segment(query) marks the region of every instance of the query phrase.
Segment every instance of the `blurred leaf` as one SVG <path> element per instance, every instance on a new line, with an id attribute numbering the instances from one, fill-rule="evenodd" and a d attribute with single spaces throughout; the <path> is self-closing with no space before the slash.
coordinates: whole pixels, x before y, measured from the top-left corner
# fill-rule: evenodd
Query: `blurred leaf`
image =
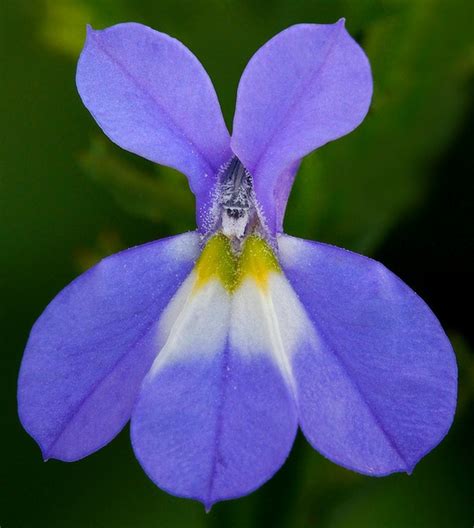
<path id="1" fill-rule="evenodd" d="M 322 528 L 322 523 L 329 512 L 338 507 L 339 503 L 360 487 L 368 477 L 347 470 L 337 465 L 325 458 L 311 447 L 302 434 L 298 434 L 297 438 L 287 465 L 293 465 L 293 479 L 286 479 L 286 514 L 285 522 L 278 526 L 288 528 L 306 528 L 315 526 Z"/>
<path id="2" fill-rule="evenodd" d="M 173 227 L 173 232 L 184 231 L 194 227 L 194 207 L 192 195 L 187 186 L 187 181 L 183 175 L 167 167 L 160 167 L 157 174 L 150 168 L 148 172 L 139 169 L 115 153 L 115 149 L 104 138 L 97 138 L 91 145 L 90 149 L 80 157 L 81 166 L 86 174 L 105 187 L 111 192 L 120 206 L 129 213 Z"/>
<path id="3" fill-rule="evenodd" d="M 364 123 L 348 137 L 330 144 L 304 160 L 290 200 L 286 225 L 289 232 L 334 243 L 363 252 L 371 252 L 400 217 L 417 204 L 427 184 L 427 171 L 447 147 L 463 118 L 469 93 L 467 82 L 473 72 L 474 34 L 469 28 L 474 15 L 474 4 L 457 0 L 448 3 L 441 0 L 411 1 L 384 1 L 387 11 L 383 17 L 378 9 L 375 22 L 367 21 L 361 29 L 362 44 L 372 64 L 374 79 L 374 95 L 372 107 Z M 345 9 L 348 20 L 358 20 L 359 3 L 347 1 Z M 310 177 L 316 178 L 318 185 L 317 192 L 307 186 Z M 301 225 L 301 219 L 307 217 L 308 222 Z M 314 196 L 314 201 L 309 200 L 307 194 Z"/>
<path id="4" fill-rule="evenodd" d="M 107 26 L 110 15 L 113 11 L 120 11 L 127 18 L 129 8 L 124 0 L 42 0 L 42 23 L 39 27 L 38 38 L 45 46 L 63 55 L 68 56 L 76 60 L 84 44 L 86 24 L 90 24 L 94 27 L 99 28 Z"/>
<path id="5" fill-rule="evenodd" d="M 470 448 L 466 449 L 469 439 L 465 437 L 465 431 L 458 426 L 458 430 L 450 432 L 444 443 L 428 456 L 430 461 L 421 461 L 411 476 L 401 474 L 383 478 L 367 478 L 362 486 L 346 497 L 330 512 L 324 522 L 320 524 L 320 528 L 341 528 L 350 526 L 352 528 L 444 528 L 472 526 L 474 510 L 472 499 L 472 483 L 473 459 L 470 455 Z"/>
<path id="6" fill-rule="evenodd" d="M 96 243 L 93 247 L 81 247 L 75 251 L 74 260 L 77 265 L 78 272 L 83 272 L 91 267 L 107 256 L 126 248 L 126 244 L 121 239 L 119 234 L 115 231 L 109 229 L 99 232 Z"/>
<path id="7" fill-rule="evenodd" d="M 450 336 L 450 337 L 456 356 L 458 364 L 459 378 L 459 388 L 457 409 L 457 413 L 466 411 L 474 401 L 474 354 L 467 341 L 464 337 L 458 334 Z"/>

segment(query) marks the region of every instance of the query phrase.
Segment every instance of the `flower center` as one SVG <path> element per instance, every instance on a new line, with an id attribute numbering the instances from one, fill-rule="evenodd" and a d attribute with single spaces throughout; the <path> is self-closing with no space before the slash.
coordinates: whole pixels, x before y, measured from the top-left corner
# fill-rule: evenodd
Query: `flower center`
<path id="1" fill-rule="evenodd" d="M 256 235 L 252 235 L 246 238 L 242 245 L 242 250 L 240 254 L 236 254 L 228 237 L 221 233 L 213 236 L 206 244 L 195 266 L 196 275 L 195 290 L 199 290 L 212 279 L 217 279 L 229 293 L 234 292 L 242 283 L 247 278 L 253 279 L 261 290 L 266 291 L 269 277 L 273 273 L 280 273 L 281 271 L 277 258 L 266 241 Z"/>
<path id="2" fill-rule="evenodd" d="M 220 226 L 218 226 L 224 235 L 231 239 L 234 247 L 239 247 L 242 239 L 248 235 L 256 233 L 264 236 L 264 231 L 258 213 L 253 188 L 252 176 L 250 174 L 237 157 L 233 157 L 223 168 L 219 175 L 219 196 L 218 201 Z"/>

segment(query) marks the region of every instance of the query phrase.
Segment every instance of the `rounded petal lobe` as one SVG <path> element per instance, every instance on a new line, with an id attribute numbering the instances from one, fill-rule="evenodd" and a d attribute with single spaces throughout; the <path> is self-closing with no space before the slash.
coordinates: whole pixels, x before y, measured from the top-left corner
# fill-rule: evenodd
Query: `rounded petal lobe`
<path id="1" fill-rule="evenodd" d="M 410 288 L 378 262 L 343 249 L 281 235 L 279 242 L 282 267 L 305 308 L 312 328 L 293 357 L 293 371 L 297 387 L 300 425 L 309 442 L 326 457 L 345 467 L 370 475 L 382 475 L 402 471 L 411 472 L 418 461 L 441 441 L 451 425 L 455 411 L 457 390 L 457 367 L 452 347 L 437 319 L 425 303 Z"/>
<path id="2" fill-rule="evenodd" d="M 155 162 L 175 168 L 188 176 L 190 185 L 198 200 L 198 208 L 206 208 L 209 195 L 216 181 L 216 175 L 220 166 L 230 158 L 229 137 L 212 83 L 199 61 L 185 46 L 175 39 L 138 23 L 123 23 L 98 31 L 88 28 L 86 43 L 78 64 L 76 82 L 82 100 L 106 135 L 121 147 Z"/>
<path id="3" fill-rule="evenodd" d="M 57 295 L 34 325 L 27 345 L 20 372 L 18 390 L 19 415 L 23 426 L 39 444 L 45 457 L 69 461 L 80 459 L 108 443 L 128 421 L 141 384 L 159 350 L 156 332 L 157 323 L 161 313 L 189 272 L 198 253 L 199 237 L 195 232 L 182 235 L 136 247 L 108 257 L 79 277 Z"/>
<path id="4" fill-rule="evenodd" d="M 246 332 L 242 314 L 235 314 L 230 296 L 217 281 L 210 281 L 198 293 L 184 294 L 179 292 L 176 302 L 180 307 L 170 305 L 172 315 L 167 341 L 145 381 L 131 421 L 132 443 L 137 457 L 146 472 L 159 487 L 173 494 L 199 500 L 209 509 L 215 502 L 241 496 L 251 492 L 270 478 L 286 459 L 291 448 L 297 428 L 296 410 L 292 395 L 278 365 L 267 351 L 252 348 L 253 337 Z"/>
<path id="5" fill-rule="evenodd" d="M 372 92 L 372 80 L 369 62 L 363 51 L 345 30 L 343 20 L 333 25 L 302 24 L 290 27 L 277 35 L 268 42 L 252 57 L 243 74 L 239 85 L 231 146 L 233 150 L 253 176 L 256 195 L 262 208 L 269 227 L 273 232 L 281 230 L 286 203 L 294 176 L 293 166 L 304 156 L 319 147 L 350 132 L 361 123 L 369 108 Z M 285 196 L 281 196 L 281 188 L 285 189 Z"/>

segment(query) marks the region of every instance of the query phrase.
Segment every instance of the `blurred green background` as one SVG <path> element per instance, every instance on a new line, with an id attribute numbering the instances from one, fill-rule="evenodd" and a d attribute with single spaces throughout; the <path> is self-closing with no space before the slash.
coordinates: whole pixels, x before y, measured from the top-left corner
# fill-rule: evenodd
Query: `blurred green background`
<path id="1" fill-rule="evenodd" d="M 474 374 L 472 304 L 468 291 L 472 283 L 474 244 L 473 216 L 474 76 L 473 0 L 269 0 L 257 1 L 217 0 L 3 0 L 0 4 L 0 112 L 2 123 L 0 150 L 0 272 L 2 342 L 0 380 L 1 413 L 0 528 L 151 527 L 289 527 L 350 528 L 472 527 L 474 521 L 473 504 Z M 194 227 L 193 200 L 183 176 L 125 153 L 105 139 L 79 100 L 74 81 L 76 62 L 82 46 L 86 22 L 98 28 L 125 21 L 139 21 L 181 39 L 200 58 L 214 82 L 230 127 L 239 76 L 252 53 L 275 33 L 296 22 L 333 23 L 344 15 L 348 29 L 366 50 L 373 67 L 375 90 L 372 108 L 364 124 L 352 134 L 320 150 L 304 161 L 291 197 L 285 224 L 288 233 L 337 244 L 378 258 L 398 274 L 433 307 L 453 341 L 460 368 L 459 406 L 453 428 L 439 447 L 419 463 L 412 476 L 396 475 L 379 479 L 365 477 L 337 467 L 312 450 L 300 435 L 287 463 L 275 478 L 249 497 L 216 505 L 207 516 L 200 504 L 168 496 L 149 481 L 132 455 L 127 428 L 107 447 L 78 463 L 42 462 L 38 447 L 20 426 L 16 411 L 16 377 L 29 329 L 50 299 L 69 281 L 100 258 L 122 248 Z"/>

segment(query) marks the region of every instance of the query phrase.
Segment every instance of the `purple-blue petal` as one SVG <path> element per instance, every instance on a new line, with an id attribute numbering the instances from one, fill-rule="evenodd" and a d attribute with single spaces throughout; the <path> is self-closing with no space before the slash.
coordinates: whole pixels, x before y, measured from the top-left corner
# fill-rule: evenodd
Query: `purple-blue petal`
<path id="1" fill-rule="evenodd" d="M 161 313 L 191 269 L 199 248 L 199 237 L 195 232 L 182 235 L 136 247 L 108 257 L 79 277 L 57 295 L 34 325 L 27 345 L 20 372 L 18 390 L 19 415 L 23 426 L 40 445 L 44 457 L 70 461 L 80 459 L 108 443 L 122 428 L 128 420 L 142 382 L 158 352 L 156 340 L 156 324 Z"/>
<path id="2" fill-rule="evenodd" d="M 287 199 L 294 177 L 292 168 L 302 157 L 328 142 L 347 134 L 360 124 L 369 109 L 372 92 L 372 80 L 369 62 L 363 51 L 345 30 L 343 20 L 331 25 L 302 24 L 290 27 L 277 35 L 268 42 L 252 57 L 243 74 L 239 86 L 231 145 L 234 152 L 254 177 L 255 191 L 271 232 L 280 232 Z M 276 205 L 276 196 L 282 193 L 281 189 L 286 190 Z"/>
<path id="3" fill-rule="evenodd" d="M 293 359 L 293 371 L 297 385 L 300 425 L 309 442 L 326 457 L 345 467 L 371 475 L 382 475 L 400 471 L 411 472 L 418 461 L 441 441 L 450 427 L 455 412 L 457 389 L 457 369 L 452 347 L 439 322 L 425 303 L 410 288 L 378 262 L 354 253 L 328 245 L 301 240 L 284 235 L 279 240 L 281 263 L 287 276 L 305 308 L 314 328 L 314 335 L 301 344 Z"/>
<path id="4" fill-rule="evenodd" d="M 243 357 L 228 345 L 219 350 L 209 352 L 205 357 L 177 361 L 165 366 L 154 375 L 151 370 L 144 384 L 137 406 L 132 415 L 131 428 L 132 442 L 137 458 L 148 475 L 159 487 L 172 494 L 201 501 L 208 509 L 216 502 L 245 495 L 259 487 L 277 471 L 289 454 L 297 428 L 296 408 L 291 394 L 277 366 L 270 358 L 257 354 L 253 357 Z"/>
<path id="5" fill-rule="evenodd" d="M 82 100 L 106 135 L 121 147 L 155 162 L 175 168 L 187 175 L 192 190 L 197 197 L 198 223 L 209 207 L 210 194 L 215 184 L 218 168 L 230 158 L 229 136 L 212 83 L 199 61 L 186 47 L 177 40 L 143 25 L 135 23 L 123 23 L 98 31 L 89 28 L 85 45 L 78 64 L 76 82 Z"/>

